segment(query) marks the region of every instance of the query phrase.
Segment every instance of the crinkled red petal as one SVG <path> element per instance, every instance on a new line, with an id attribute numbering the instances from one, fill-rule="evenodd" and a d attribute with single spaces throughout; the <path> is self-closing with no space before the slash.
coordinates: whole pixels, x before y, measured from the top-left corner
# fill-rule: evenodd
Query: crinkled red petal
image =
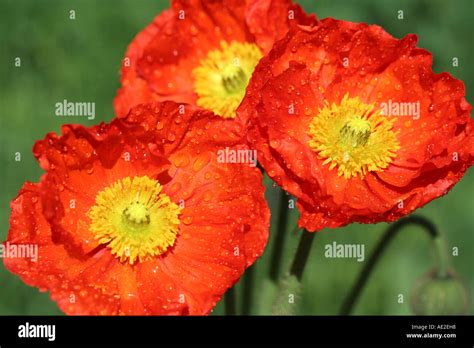
<path id="1" fill-rule="evenodd" d="M 49 291 L 62 310 L 68 314 L 208 314 L 224 293 L 262 253 L 268 237 L 269 211 L 265 198 L 261 172 L 248 164 L 222 163 L 218 159 L 218 151 L 226 147 L 249 150 L 245 145 L 229 142 L 231 127 L 221 118 L 212 122 L 213 115 L 187 106 L 182 113 L 179 104 L 172 103 L 137 106 L 126 118 L 90 128 L 71 125 L 62 127 L 62 135 L 48 134 L 45 140 L 36 143 L 34 153 L 46 173 L 39 184 L 26 184 L 13 202 L 8 242 L 38 244 L 40 257 L 37 263 L 27 259 L 5 258 L 5 265 L 11 272 L 19 274 L 27 284 Z M 178 236 L 173 247 L 157 258 L 130 265 L 119 261 L 105 245 L 98 244 L 89 228 L 90 221 L 87 213 L 94 203 L 97 193 L 120 178 L 145 175 L 157 179 L 174 202 L 183 205 Z"/>
<path id="2" fill-rule="evenodd" d="M 248 134 L 248 140 L 259 152 L 259 160 L 270 176 L 286 190 L 298 197 L 298 206 L 301 213 L 300 226 L 312 231 L 328 227 L 337 227 L 353 222 L 371 223 L 396 220 L 449 191 L 473 162 L 474 151 L 473 134 L 473 122 L 470 117 L 471 106 L 466 102 L 464 84 L 447 73 L 437 74 L 432 73 L 432 58 L 430 53 L 416 47 L 416 36 L 410 35 L 400 40 L 393 38 L 379 27 L 334 20 L 325 18 L 316 28 L 293 28 L 286 38 L 275 45 L 274 49 L 258 65 L 248 88 L 246 97 L 238 112 L 250 118 L 251 129 Z M 309 137 L 308 133 L 309 123 L 326 101 L 337 104 L 347 93 L 352 97 L 359 97 L 364 103 L 380 105 L 382 101 L 420 102 L 420 118 L 399 117 L 394 125 L 401 148 L 388 168 L 378 172 L 372 172 L 363 178 L 345 179 L 337 175 L 337 169 L 329 170 L 323 159 L 308 146 Z"/>

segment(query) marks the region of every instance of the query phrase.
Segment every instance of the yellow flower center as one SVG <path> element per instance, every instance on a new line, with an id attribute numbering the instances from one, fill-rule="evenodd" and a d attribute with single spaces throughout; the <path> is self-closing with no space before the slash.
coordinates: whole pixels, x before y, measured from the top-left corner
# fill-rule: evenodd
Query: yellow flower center
<path id="1" fill-rule="evenodd" d="M 203 59 L 198 67 L 194 69 L 192 73 L 195 81 L 194 86 L 195 93 L 197 94 L 197 105 L 203 108 L 210 110 L 219 115 L 225 118 L 234 118 L 236 109 L 240 104 L 245 95 L 247 85 L 253 72 L 255 67 L 262 56 L 260 49 L 255 44 L 235 42 L 235 40 L 229 44 L 225 41 L 221 41 L 221 50 L 211 50 L 205 59 Z"/>
<path id="2" fill-rule="evenodd" d="M 312 137 L 308 145 L 325 160 L 323 164 L 330 164 L 330 171 L 338 165 L 338 175 L 347 178 L 359 176 L 363 178 L 369 171 L 380 171 L 388 167 L 396 156 L 396 152 L 400 147 L 396 136 L 397 132 L 393 131 L 393 124 L 396 120 L 389 120 L 381 114 L 379 110 L 374 110 L 375 104 L 366 104 L 360 101 L 358 97 L 351 98 L 346 94 L 339 105 L 326 103 L 324 107 L 319 110 L 319 114 L 314 117 L 310 123 L 308 134 Z"/>
<path id="3" fill-rule="evenodd" d="M 95 205 L 87 212 L 91 220 L 90 229 L 101 244 L 106 244 L 113 254 L 123 262 L 127 261 L 131 264 L 138 260 L 142 261 L 163 254 L 168 248 L 174 244 L 180 224 L 179 216 L 181 208 L 176 204 L 162 191 L 162 187 L 159 182 L 146 176 L 132 178 L 127 177 L 112 184 L 96 194 Z"/>

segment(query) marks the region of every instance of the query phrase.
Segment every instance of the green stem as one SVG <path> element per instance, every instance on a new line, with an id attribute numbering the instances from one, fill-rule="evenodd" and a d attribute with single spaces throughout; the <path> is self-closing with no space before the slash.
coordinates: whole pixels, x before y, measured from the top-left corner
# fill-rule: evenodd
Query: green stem
<path id="1" fill-rule="evenodd" d="M 302 282 L 301 282 L 305 267 L 307 263 L 314 238 L 316 234 L 303 230 L 301 236 L 290 270 L 286 276 L 280 279 L 277 293 L 272 310 L 273 314 L 280 315 L 290 315 L 295 314 L 296 307 L 295 306 L 295 298 L 300 296 L 302 288 Z"/>
<path id="2" fill-rule="evenodd" d="M 438 264 L 438 277 L 441 278 L 445 278 L 448 276 L 449 258 L 447 251 L 446 243 L 445 243 L 444 239 L 439 236 L 434 240 L 434 241 L 436 249 L 437 260 Z"/>
<path id="3" fill-rule="evenodd" d="M 300 282 L 307 262 L 314 238 L 316 233 L 303 230 L 302 233 L 293 262 L 290 269 L 290 276 L 295 276 Z"/>
<path id="4" fill-rule="evenodd" d="M 227 290 L 224 298 L 225 304 L 225 314 L 229 316 L 235 316 L 236 314 L 236 309 L 235 288 L 233 287 Z"/>
<path id="5" fill-rule="evenodd" d="M 252 303 L 252 297 L 254 281 L 254 277 L 255 265 L 252 265 L 247 269 L 243 279 L 243 287 L 242 310 L 242 314 L 244 315 L 248 315 L 250 314 L 250 310 Z"/>
<path id="6" fill-rule="evenodd" d="M 430 236 L 435 244 L 438 257 L 439 274 L 446 274 L 447 260 L 447 254 L 442 249 L 444 245 L 438 231 L 433 223 L 425 218 L 420 216 L 410 216 L 401 219 L 396 222 L 391 224 L 375 248 L 358 277 L 353 287 L 342 305 L 340 313 L 342 315 L 347 315 L 351 313 L 356 302 L 376 264 L 386 248 L 397 234 L 407 225 L 418 225 L 423 228 Z"/>
<path id="7" fill-rule="evenodd" d="M 270 271 L 269 275 L 271 280 L 275 283 L 277 283 L 280 272 L 282 259 L 283 249 L 284 251 L 285 238 L 287 233 L 286 229 L 288 220 L 288 197 L 285 191 L 281 189 L 279 202 L 280 204 L 279 209 L 278 228 L 275 237 L 272 253 L 272 257 L 270 265 Z"/>

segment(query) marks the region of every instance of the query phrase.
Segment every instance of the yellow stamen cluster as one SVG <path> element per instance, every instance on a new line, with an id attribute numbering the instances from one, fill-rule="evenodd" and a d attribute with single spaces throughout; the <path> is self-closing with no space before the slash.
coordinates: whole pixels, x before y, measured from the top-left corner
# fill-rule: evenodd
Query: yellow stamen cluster
<path id="1" fill-rule="evenodd" d="M 362 178 L 370 171 L 380 171 L 388 167 L 396 155 L 396 151 L 400 148 L 396 133 L 393 128 L 394 119 L 390 120 L 381 114 L 379 110 L 374 110 L 375 104 L 365 104 L 357 97 L 351 99 L 347 93 L 340 103 L 330 105 L 326 102 L 324 106 L 310 123 L 308 133 L 310 137 L 309 146 L 325 160 L 322 164 L 329 164 L 330 170 L 338 166 L 338 175 L 343 176 L 347 179 L 358 176 Z"/>
<path id="2" fill-rule="evenodd" d="M 219 115 L 225 118 L 234 118 L 236 109 L 240 104 L 245 95 L 247 85 L 253 72 L 255 67 L 263 55 L 256 44 L 235 42 L 228 43 L 223 40 L 220 44 L 222 49 L 210 51 L 205 59 L 203 59 L 198 67 L 193 70 L 194 84 L 195 93 L 197 94 L 197 105 L 203 108 L 210 110 Z"/>
<path id="3" fill-rule="evenodd" d="M 112 184 L 96 194 L 95 205 L 89 210 L 88 215 L 91 221 L 90 230 L 95 234 L 95 238 L 102 244 L 106 244 L 113 254 L 123 262 L 128 262 L 132 265 L 136 260 L 141 261 L 161 255 L 174 244 L 179 228 L 180 221 L 179 216 L 181 209 L 162 191 L 162 187 L 159 182 L 146 176 L 132 178 L 127 177 Z"/>

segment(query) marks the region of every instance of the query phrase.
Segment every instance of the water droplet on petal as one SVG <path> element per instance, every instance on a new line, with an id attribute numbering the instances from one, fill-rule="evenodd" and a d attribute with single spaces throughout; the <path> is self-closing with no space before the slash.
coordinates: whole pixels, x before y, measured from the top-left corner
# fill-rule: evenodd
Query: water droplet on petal
<path id="1" fill-rule="evenodd" d="M 192 25 L 190 27 L 190 31 L 191 35 L 195 36 L 196 35 L 197 35 L 199 31 L 198 30 L 196 26 Z"/>
<path id="2" fill-rule="evenodd" d="M 177 167 L 180 168 L 189 165 L 190 161 L 189 157 L 187 154 L 181 153 L 183 154 L 178 154 L 173 157 L 172 160 L 173 164 Z"/>
<path id="3" fill-rule="evenodd" d="M 171 192 L 174 193 L 180 190 L 181 188 L 181 184 L 178 182 L 176 182 L 172 184 L 170 188 Z"/>
<path id="4" fill-rule="evenodd" d="M 274 139 L 270 141 L 270 143 L 271 147 L 276 148 L 277 148 L 281 145 L 280 144 L 279 140 Z"/>
<path id="5" fill-rule="evenodd" d="M 197 157 L 193 164 L 193 168 L 192 169 L 196 172 L 200 171 L 203 168 L 209 163 L 210 159 L 209 154 L 207 153 L 203 153 Z"/>

